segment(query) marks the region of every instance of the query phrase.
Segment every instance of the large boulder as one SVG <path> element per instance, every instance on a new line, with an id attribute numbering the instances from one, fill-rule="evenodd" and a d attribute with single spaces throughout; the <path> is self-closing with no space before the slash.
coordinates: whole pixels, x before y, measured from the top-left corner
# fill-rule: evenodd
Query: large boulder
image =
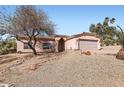
<path id="1" fill-rule="evenodd" d="M 124 48 L 123 48 L 121 49 L 120 49 L 116 56 L 117 59 L 121 59 L 124 60 Z"/>

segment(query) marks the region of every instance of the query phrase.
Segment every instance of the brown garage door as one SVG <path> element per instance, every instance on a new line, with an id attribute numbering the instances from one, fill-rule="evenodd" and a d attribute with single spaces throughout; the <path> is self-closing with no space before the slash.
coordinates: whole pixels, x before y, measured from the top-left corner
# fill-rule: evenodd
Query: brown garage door
<path id="1" fill-rule="evenodd" d="M 97 40 L 79 40 L 79 49 L 82 50 L 97 50 Z"/>

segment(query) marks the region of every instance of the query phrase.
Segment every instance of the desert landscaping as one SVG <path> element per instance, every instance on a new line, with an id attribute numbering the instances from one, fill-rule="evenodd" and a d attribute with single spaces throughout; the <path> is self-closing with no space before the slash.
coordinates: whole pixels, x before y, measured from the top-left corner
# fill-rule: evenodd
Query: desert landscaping
<path id="1" fill-rule="evenodd" d="M 79 17 L 78 17 L 80 13 L 84 9 L 83 6 L 79 7 L 66 8 L 67 11 L 64 10 L 62 14 L 65 14 L 62 16 L 59 12 L 62 8 L 58 6 L 55 7 L 58 11 L 55 15 L 52 10 L 54 7 L 50 6 L 51 12 L 55 17 L 54 21 L 44 10 L 42 6 L 24 5 L 0 7 L 0 65 L 0 87 L 120 87 L 124 86 L 124 32 L 122 24 L 115 22 L 122 21 L 113 17 L 107 16 L 102 14 L 103 21 L 97 18 L 90 21 L 89 19 L 95 17 L 88 14 L 86 15 L 90 17 L 85 17 L 83 11 L 79 21 L 75 22 Z M 72 11 L 70 14 L 70 10 L 77 8 L 80 12 L 79 13 L 75 13 L 76 11 Z M 85 29 L 84 23 L 89 27 L 89 29 Z M 56 24 L 56 20 L 60 20 L 60 24 Z M 73 13 L 78 16 L 76 17 L 71 17 Z M 83 18 L 88 20 L 83 21 L 82 22 L 82 18 Z M 58 25 L 60 26 L 60 29 L 57 29 Z M 122 9 L 121 6 L 118 10 Z M 67 19 L 71 18 L 71 21 Z M 78 27 L 80 23 L 81 27 Z M 99 13 L 100 11 L 104 9 L 100 9 Z M 89 11 L 91 11 L 93 7 Z M 57 18 L 60 16 L 61 18 Z M 86 22 L 89 21 L 89 23 Z"/>
<path id="2" fill-rule="evenodd" d="M 117 87 L 124 86 L 124 61 L 122 60 L 116 59 L 115 55 L 120 48 L 120 46 L 106 46 L 101 50 L 93 52 L 92 50 L 91 55 L 87 55 L 83 54 L 78 50 L 67 51 L 59 53 L 48 53 L 40 54 L 36 56 L 32 56 L 32 54 L 14 54 L 2 55 L 0 58 L 5 57 L 6 61 L 5 59 L 3 63 L 1 58 L 1 60 L 0 69 L 0 84 L 6 84 L 18 87 L 23 86 L 34 86 L 32 87 L 38 86 L 47 87 L 45 86 L 52 87 L 71 86 L 75 87 L 79 87 L 83 86 L 88 87 L 94 87 L 101 86 L 110 87 L 115 86 Z M 9 59 L 9 56 L 13 56 L 13 59 Z"/>

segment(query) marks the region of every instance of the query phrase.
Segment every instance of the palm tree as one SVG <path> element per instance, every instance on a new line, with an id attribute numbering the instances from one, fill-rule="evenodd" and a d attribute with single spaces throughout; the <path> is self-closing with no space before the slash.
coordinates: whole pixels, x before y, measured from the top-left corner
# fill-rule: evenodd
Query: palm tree
<path id="1" fill-rule="evenodd" d="M 118 39 L 118 41 L 122 48 L 120 49 L 116 56 L 116 58 L 120 59 L 124 59 L 124 33 L 123 29 L 119 26 L 116 26 L 121 30 L 119 31 L 118 32 L 117 30 L 116 35 Z"/>

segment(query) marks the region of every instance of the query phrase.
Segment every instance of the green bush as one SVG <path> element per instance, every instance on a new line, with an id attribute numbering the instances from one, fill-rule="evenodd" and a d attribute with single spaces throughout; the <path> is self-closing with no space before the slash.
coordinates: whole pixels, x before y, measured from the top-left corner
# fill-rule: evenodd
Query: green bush
<path id="1" fill-rule="evenodd" d="M 14 40 L 9 40 L 7 41 L 1 41 L 0 44 L 0 54 L 7 54 L 13 50 L 16 50 L 16 41 Z"/>
<path id="2" fill-rule="evenodd" d="M 4 55 L 2 54 L 8 54 L 9 52 L 10 51 L 6 48 L 2 48 L 1 50 L 0 48 L 0 54 Z"/>

